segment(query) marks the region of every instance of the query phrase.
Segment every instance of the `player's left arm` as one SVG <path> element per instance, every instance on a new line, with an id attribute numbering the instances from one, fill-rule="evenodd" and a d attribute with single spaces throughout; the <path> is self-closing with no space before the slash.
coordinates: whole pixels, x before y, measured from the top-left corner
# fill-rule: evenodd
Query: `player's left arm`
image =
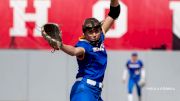
<path id="1" fill-rule="evenodd" d="M 128 71 L 128 69 L 126 67 L 123 71 L 123 76 L 122 77 L 123 83 L 125 83 L 127 79 Z"/>
<path id="2" fill-rule="evenodd" d="M 123 73 L 122 77 L 123 83 L 125 83 L 127 79 L 128 73 L 128 62 L 127 60 L 126 67 L 123 71 Z"/>
<path id="3" fill-rule="evenodd" d="M 141 80 L 142 78 L 145 82 L 146 75 L 146 72 L 144 67 L 142 67 L 141 70 Z"/>
<path id="4" fill-rule="evenodd" d="M 141 70 L 141 79 L 145 80 L 145 76 L 146 76 L 144 65 L 143 61 L 140 60 Z"/>
<path id="5" fill-rule="evenodd" d="M 146 74 L 145 69 L 146 68 L 142 67 L 141 72 L 141 79 L 145 80 Z"/>
<path id="6" fill-rule="evenodd" d="M 120 7 L 119 0 L 111 0 L 110 7 L 110 11 L 108 15 L 103 22 L 102 27 L 103 32 L 106 33 L 110 28 L 113 24 L 113 23 L 118 17 L 120 13 Z"/>
<path id="7" fill-rule="evenodd" d="M 140 61 L 142 68 L 141 66 L 141 71 L 140 75 L 141 79 L 140 78 L 139 85 L 142 87 L 144 87 L 146 83 L 145 80 L 146 82 L 146 74 L 144 66 L 142 61 Z"/>

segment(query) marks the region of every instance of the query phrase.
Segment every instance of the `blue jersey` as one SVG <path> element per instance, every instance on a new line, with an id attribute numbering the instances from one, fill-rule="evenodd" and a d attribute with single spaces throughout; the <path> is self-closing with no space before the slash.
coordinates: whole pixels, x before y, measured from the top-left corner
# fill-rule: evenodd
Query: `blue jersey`
<path id="1" fill-rule="evenodd" d="M 129 59 L 126 65 L 127 65 L 127 68 L 129 72 L 130 78 L 133 78 L 140 77 L 141 71 L 142 66 L 143 68 L 143 64 L 141 60 L 136 60 L 138 61 L 133 62 L 130 60 Z"/>
<path id="2" fill-rule="evenodd" d="M 94 80 L 98 82 L 102 82 L 104 77 L 105 70 L 107 65 L 107 55 L 104 45 L 104 41 L 105 37 L 103 33 L 101 33 L 99 41 L 97 45 L 98 46 L 94 46 L 90 44 L 90 42 L 84 39 L 80 39 L 76 45 L 76 47 L 81 47 L 85 49 L 85 54 L 83 59 L 77 59 L 78 64 L 79 68 L 78 73 L 76 77 L 77 78 L 81 77 Z"/>

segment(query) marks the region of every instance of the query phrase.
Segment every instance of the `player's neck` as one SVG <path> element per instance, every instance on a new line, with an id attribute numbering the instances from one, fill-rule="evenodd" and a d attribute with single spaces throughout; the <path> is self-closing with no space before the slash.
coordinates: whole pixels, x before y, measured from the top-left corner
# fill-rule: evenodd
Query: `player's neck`
<path id="1" fill-rule="evenodd" d="M 131 62 L 134 63 L 138 60 L 135 60 L 131 59 Z"/>

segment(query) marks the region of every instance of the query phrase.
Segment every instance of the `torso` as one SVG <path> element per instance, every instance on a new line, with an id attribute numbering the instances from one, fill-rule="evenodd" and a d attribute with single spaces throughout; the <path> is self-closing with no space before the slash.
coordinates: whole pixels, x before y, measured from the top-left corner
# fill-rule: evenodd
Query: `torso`
<path id="1" fill-rule="evenodd" d="M 141 61 L 142 60 L 139 60 L 132 62 L 130 59 L 127 63 L 127 68 L 129 72 L 130 76 L 130 78 L 140 77 L 141 71 L 141 67 L 142 69 L 143 65 Z"/>
<path id="2" fill-rule="evenodd" d="M 77 59 L 78 64 L 79 68 L 78 74 L 77 74 L 76 78 L 80 77 L 84 77 L 85 78 L 94 80 L 98 82 L 102 82 L 103 80 L 106 67 L 107 63 L 107 55 L 104 45 L 104 36 L 102 32 L 101 35 L 100 40 L 98 45 L 96 46 L 91 45 L 87 40 L 83 39 L 79 41 L 76 45 L 76 47 L 83 47 L 85 50 L 85 54 L 84 59 L 80 60 L 81 59 Z"/>

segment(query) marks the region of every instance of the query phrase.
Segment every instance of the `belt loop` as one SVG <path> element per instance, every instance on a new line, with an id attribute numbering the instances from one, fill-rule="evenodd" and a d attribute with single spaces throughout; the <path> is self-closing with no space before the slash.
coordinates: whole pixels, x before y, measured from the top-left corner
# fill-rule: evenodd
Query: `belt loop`
<path id="1" fill-rule="evenodd" d="M 99 83 L 99 88 L 103 88 L 103 84 L 101 83 Z"/>
<path id="2" fill-rule="evenodd" d="M 96 81 L 90 80 L 92 79 L 87 79 L 87 83 L 92 85 L 95 86 L 96 85 Z"/>

